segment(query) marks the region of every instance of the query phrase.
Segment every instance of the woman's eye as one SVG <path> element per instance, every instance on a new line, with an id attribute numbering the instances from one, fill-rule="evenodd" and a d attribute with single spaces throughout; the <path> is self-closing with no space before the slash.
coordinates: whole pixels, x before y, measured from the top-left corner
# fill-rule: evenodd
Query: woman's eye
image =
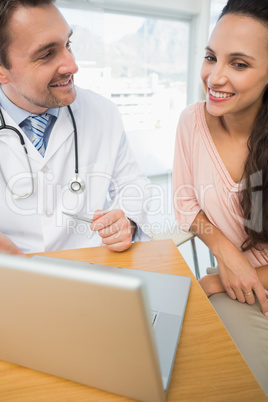
<path id="1" fill-rule="evenodd" d="M 209 62 L 216 61 L 216 58 L 212 56 L 208 55 L 204 57 L 205 60 Z"/>
<path id="2" fill-rule="evenodd" d="M 248 67 L 248 65 L 243 63 L 235 62 L 237 63 L 233 63 L 234 66 L 239 69 L 244 69 Z"/>

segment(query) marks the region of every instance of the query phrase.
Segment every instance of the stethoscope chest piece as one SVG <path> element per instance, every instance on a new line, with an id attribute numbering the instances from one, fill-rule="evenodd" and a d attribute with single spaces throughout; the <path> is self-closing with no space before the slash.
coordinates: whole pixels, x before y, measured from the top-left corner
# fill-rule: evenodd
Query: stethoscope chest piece
<path id="1" fill-rule="evenodd" d="M 68 186 L 70 191 L 74 193 L 78 194 L 83 192 L 85 188 L 85 184 L 83 180 L 78 177 L 78 175 L 77 175 L 72 179 L 70 180 Z"/>

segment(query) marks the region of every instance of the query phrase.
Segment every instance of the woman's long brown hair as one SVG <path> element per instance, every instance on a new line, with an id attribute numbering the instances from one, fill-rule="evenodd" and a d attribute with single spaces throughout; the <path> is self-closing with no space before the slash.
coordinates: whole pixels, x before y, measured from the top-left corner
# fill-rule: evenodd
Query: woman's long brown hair
<path id="1" fill-rule="evenodd" d="M 263 97 L 262 105 L 256 117 L 253 128 L 247 144 L 249 152 L 245 165 L 242 184 L 242 189 L 240 195 L 240 204 L 244 219 L 244 226 L 247 238 L 241 246 L 241 250 L 245 251 L 253 247 L 261 250 L 263 244 L 268 244 L 268 85 Z M 246 16 L 256 19 L 267 27 L 267 54 L 268 52 L 268 0 L 229 0 L 223 9 L 219 19 L 228 14 L 234 14 Z"/>

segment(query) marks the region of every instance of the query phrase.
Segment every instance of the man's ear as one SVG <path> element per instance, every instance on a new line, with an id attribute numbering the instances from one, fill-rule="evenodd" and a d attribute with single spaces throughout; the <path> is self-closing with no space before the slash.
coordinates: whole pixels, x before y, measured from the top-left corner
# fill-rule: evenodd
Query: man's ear
<path id="1" fill-rule="evenodd" d="M 8 75 L 8 70 L 1 65 L 0 66 L 0 84 L 7 84 L 9 82 Z"/>

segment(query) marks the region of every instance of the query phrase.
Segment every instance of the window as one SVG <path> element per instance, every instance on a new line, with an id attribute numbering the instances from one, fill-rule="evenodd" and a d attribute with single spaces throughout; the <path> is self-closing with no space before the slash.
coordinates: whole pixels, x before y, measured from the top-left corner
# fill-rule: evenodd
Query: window
<path id="1" fill-rule="evenodd" d="M 227 1 L 228 0 L 213 0 L 211 1 L 210 14 L 210 34 L 216 24 L 218 18 L 224 6 L 226 5 Z"/>
<path id="2" fill-rule="evenodd" d="M 73 30 L 72 47 L 79 69 L 75 79 L 76 84 L 81 87 L 91 89 L 111 99 L 118 107 L 121 113 L 129 142 L 140 164 L 148 176 L 168 173 L 172 169 L 174 144 L 176 129 L 180 112 L 186 106 L 188 53 L 190 30 L 189 22 L 168 19 L 154 18 L 106 12 L 61 8 L 63 14 Z"/>

